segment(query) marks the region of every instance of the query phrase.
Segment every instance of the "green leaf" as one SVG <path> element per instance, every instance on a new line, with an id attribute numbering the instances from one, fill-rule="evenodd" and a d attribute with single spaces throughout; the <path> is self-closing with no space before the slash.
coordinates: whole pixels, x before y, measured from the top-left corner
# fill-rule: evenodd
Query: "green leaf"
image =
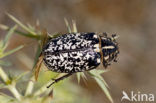
<path id="1" fill-rule="evenodd" d="M 12 78 L 16 81 L 17 81 L 23 77 L 27 74 L 28 74 L 28 72 L 24 72 L 15 77 Z"/>
<path id="2" fill-rule="evenodd" d="M 13 16 L 8 13 L 6 13 L 9 17 L 10 18 L 15 22 L 21 27 L 25 30 L 33 35 L 36 35 L 36 33 L 29 28 L 23 24 L 17 19 Z"/>
<path id="3" fill-rule="evenodd" d="M 30 33 L 25 33 L 21 31 L 17 30 L 14 31 L 17 33 L 17 34 L 25 36 L 30 38 L 39 40 L 40 39 L 40 35 L 33 35 Z"/>
<path id="4" fill-rule="evenodd" d="M 108 85 L 100 74 L 103 72 L 105 72 L 105 70 L 92 70 L 88 72 L 91 76 L 99 78 L 109 89 L 109 86 Z"/>
<path id="5" fill-rule="evenodd" d="M 112 98 L 107 88 L 103 82 L 104 81 L 100 81 L 102 80 L 96 77 L 94 77 L 94 78 L 98 84 L 104 92 L 109 100 L 112 102 L 110 103 L 114 103 Z"/>
<path id="6" fill-rule="evenodd" d="M 23 48 L 25 46 L 23 45 L 22 45 L 18 47 L 5 53 L 2 55 L 0 55 L 0 58 L 2 58 L 11 54 Z"/>
<path id="7" fill-rule="evenodd" d="M 65 23 L 68 29 L 68 32 L 71 33 L 77 33 L 78 31 L 77 30 L 76 23 L 73 19 L 72 22 L 72 26 L 70 26 L 68 21 L 65 17 L 64 19 Z"/>
<path id="8" fill-rule="evenodd" d="M 64 19 L 65 23 L 68 29 L 68 32 L 71 33 L 72 31 L 72 30 L 67 19 L 65 17 Z"/>
<path id="9" fill-rule="evenodd" d="M 106 70 L 97 70 L 95 71 L 99 74 L 102 74 L 106 72 L 108 72 L 107 68 Z"/>
<path id="10" fill-rule="evenodd" d="M 77 78 L 79 84 L 80 82 L 80 80 L 81 74 L 79 73 L 76 74 Z"/>
<path id="11" fill-rule="evenodd" d="M 77 33 L 78 32 L 76 24 L 76 22 L 77 21 L 73 20 L 72 21 L 73 26 L 72 24 L 73 28 L 72 26 L 72 32 Z"/>
<path id="12" fill-rule="evenodd" d="M 6 84 L 10 83 L 10 80 L 8 76 L 4 71 L 1 66 L 0 68 L 0 77 L 2 81 Z"/>
<path id="13" fill-rule="evenodd" d="M 31 31 L 35 31 L 35 27 L 32 26 L 28 23 L 27 25 L 28 27 Z"/>
<path id="14" fill-rule="evenodd" d="M 17 25 L 15 25 L 15 26 L 11 28 L 5 37 L 4 41 L 3 42 L 3 47 L 5 47 L 5 46 L 8 42 L 8 41 L 13 33 L 17 27 Z"/>
<path id="15" fill-rule="evenodd" d="M 8 30 L 8 26 L 4 25 L 5 24 L 0 24 L 0 28 L 3 30 Z"/>
<path id="16" fill-rule="evenodd" d="M 40 34 L 39 36 L 40 32 L 38 35 L 32 35 L 31 33 L 27 33 L 17 30 L 14 31 L 14 32 L 20 35 L 28 37 L 39 40 L 40 38 Z M 9 31 L 11 28 L 8 27 L 8 26 L 1 24 L 0 23 L 0 28 L 3 30 Z"/>
<path id="17" fill-rule="evenodd" d="M 78 72 L 80 73 L 76 73 L 77 77 L 78 83 L 80 82 L 80 77 L 84 78 L 83 79 L 83 80 L 87 80 L 87 79 L 86 75 L 82 72 Z"/>
<path id="18" fill-rule="evenodd" d="M 80 73 L 82 78 L 85 80 L 87 80 L 87 78 L 85 74 L 83 73 L 85 72 L 82 72 Z"/>
<path id="19" fill-rule="evenodd" d="M 113 103 L 113 100 L 107 88 L 108 86 L 104 79 L 103 78 L 100 74 L 103 72 L 105 72 L 105 70 L 103 71 L 96 70 L 92 70 L 88 72 L 96 81 L 101 88 L 103 90 L 107 97 L 111 102 L 112 103 Z"/>

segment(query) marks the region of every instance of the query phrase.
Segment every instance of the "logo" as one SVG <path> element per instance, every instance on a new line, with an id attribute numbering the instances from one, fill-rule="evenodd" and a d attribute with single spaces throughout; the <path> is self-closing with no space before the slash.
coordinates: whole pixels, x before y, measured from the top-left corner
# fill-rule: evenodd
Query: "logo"
<path id="1" fill-rule="evenodd" d="M 140 102 L 147 101 L 152 101 L 150 102 L 154 101 L 154 94 L 146 94 L 144 93 L 131 91 L 129 94 L 129 95 L 124 91 L 122 91 L 123 97 L 122 95 L 121 101 L 127 101 L 125 100 L 132 101 L 138 102 L 136 101 Z"/>

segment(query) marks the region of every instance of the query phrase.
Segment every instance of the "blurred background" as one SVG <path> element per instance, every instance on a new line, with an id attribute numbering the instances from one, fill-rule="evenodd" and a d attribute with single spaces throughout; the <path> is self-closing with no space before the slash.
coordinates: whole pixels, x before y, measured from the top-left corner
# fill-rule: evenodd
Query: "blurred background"
<path id="1" fill-rule="evenodd" d="M 115 102 L 116 103 L 121 103 L 122 92 L 123 90 L 129 93 L 133 91 L 137 93 L 139 91 L 142 93 L 152 93 L 156 95 L 156 65 L 155 61 L 156 57 L 156 28 L 156 0 L 0 0 L 0 24 L 4 24 L 12 27 L 15 23 L 8 18 L 4 13 L 7 12 L 14 16 L 18 19 L 23 23 L 27 24 L 28 23 L 35 26 L 37 19 L 40 23 L 40 28 L 46 28 L 48 32 L 52 34 L 56 32 L 63 33 L 67 33 L 67 29 L 63 19 L 66 18 L 70 21 L 73 19 L 77 21 L 77 27 L 79 32 L 106 32 L 110 35 L 115 33 L 120 36 L 117 40 L 119 43 L 120 52 L 117 63 L 113 63 L 112 65 L 108 67 L 110 71 L 103 74 L 103 76 L 108 84 L 110 92 Z M 35 58 L 36 43 L 35 41 L 23 36 L 17 35 L 13 35 L 10 42 L 8 50 L 14 48 L 21 44 L 27 44 L 23 49 L 3 59 L 8 60 L 13 64 L 9 67 L 6 67 L 6 70 L 11 71 L 15 68 L 14 70 L 19 71 L 27 71 L 31 70 L 33 64 L 34 56 Z M 108 103 L 109 101 L 103 92 L 95 82 L 90 78 L 88 80 L 86 84 L 82 81 L 80 86 L 77 83 L 76 78 L 71 81 L 85 90 L 81 92 L 80 97 L 84 95 L 84 91 L 88 94 L 88 98 L 90 103 L 94 103 L 98 101 L 98 103 Z M 5 32 L 0 29 L 0 38 L 5 37 Z M 26 66 L 22 61 L 21 63 L 21 58 L 27 60 Z M 26 55 L 24 56 L 28 58 L 22 58 L 21 54 Z"/>

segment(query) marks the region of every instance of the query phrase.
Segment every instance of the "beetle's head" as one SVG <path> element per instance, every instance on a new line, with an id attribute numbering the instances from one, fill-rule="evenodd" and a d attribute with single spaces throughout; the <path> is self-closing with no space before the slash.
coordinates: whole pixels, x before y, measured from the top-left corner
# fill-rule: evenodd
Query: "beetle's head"
<path id="1" fill-rule="evenodd" d="M 112 37 L 107 37 L 107 34 L 106 33 L 102 33 L 105 35 L 99 37 L 101 37 L 101 47 L 103 55 L 103 66 L 106 68 L 109 64 L 110 66 L 110 64 L 112 61 L 117 62 L 116 57 L 117 59 L 117 55 L 119 54 L 119 51 L 118 44 L 115 39 L 117 38 L 116 34 L 113 34 Z"/>

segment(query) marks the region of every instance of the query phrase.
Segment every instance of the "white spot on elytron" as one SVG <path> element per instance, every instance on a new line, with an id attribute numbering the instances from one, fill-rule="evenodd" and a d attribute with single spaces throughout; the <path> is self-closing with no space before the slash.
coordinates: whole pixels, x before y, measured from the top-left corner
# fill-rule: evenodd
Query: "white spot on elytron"
<path id="1" fill-rule="evenodd" d="M 49 51 L 53 51 L 53 49 L 51 45 L 45 50 L 45 52 Z"/>
<path id="2" fill-rule="evenodd" d="M 77 37 L 81 35 L 82 34 L 78 33 L 74 36 Z"/>
<path id="3" fill-rule="evenodd" d="M 115 47 L 113 46 L 107 46 L 103 47 L 103 49 L 113 49 Z"/>
<path id="4" fill-rule="evenodd" d="M 75 49 L 76 47 L 74 44 L 71 48 L 71 49 Z"/>
<path id="5" fill-rule="evenodd" d="M 78 57 L 82 57 L 83 56 L 82 53 L 78 52 L 77 55 Z"/>
<path id="6" fill-rule="evenodd" d="M 96 52 L 100 52 L 99 44 L 95 44 L 94 47 L 95 47 L 94 51 Z"/>
<path id="7" fill-rule="evenodd" d="M 62 47 L 64 46 L 60 45 L 58 49 L 58 50 L 62 50 Z"/>
<path id="8" fill-rule="evenodd" d="M 97 63 L 101 63 L 99 62 L 101 61 L 99 57 L 97 60 Z"/>
<path id="9" fill-rule="evenodd" d="M 56 65 L 57 64 L 55 60 L 53 61 L 53 65 Z"/>
<path id="10" fill-rule="evenodd" d="M 94 38 L 98 38 L 98 36 L 96 35 L 93 36 Z"/>
<path id="11" fill-rule="evenodd" d="M 62 53 L 63 57 L 68 57 L 68 53 L 63 53 L 63 55 Z"/>
<path id="12" fill-rule="evenodd" d="M 57 59 L 57 56 L 51 56 L 51 59 Z"/>
<path id="13" fill-rule="evenodd" d="M 88 60 L 90 57 L 90 56 L 87 52 L 86 57 Z"/>
<path id="14" fill-rule="evenodd" d="M 100 49 L 99 48 L 95 48 L 94 51 L 96 52 L 100 52 Z"/>
<path id="15" fill-rule="evenodd" d="M 60 39 L 58 42 L 57 40 L 57 44 L 62 44 L 62 41 Z"/>
<path id="16" fill-rule="evenodd" d="M 94 47 L 99 47 L 99 44 L 95 44 Z"/>
<path id="17" fill-rule="evenodd" d="M 64 61 L 64 59 L 62 55 L 60 55 L 60 60 L 63 61 Z"/>

